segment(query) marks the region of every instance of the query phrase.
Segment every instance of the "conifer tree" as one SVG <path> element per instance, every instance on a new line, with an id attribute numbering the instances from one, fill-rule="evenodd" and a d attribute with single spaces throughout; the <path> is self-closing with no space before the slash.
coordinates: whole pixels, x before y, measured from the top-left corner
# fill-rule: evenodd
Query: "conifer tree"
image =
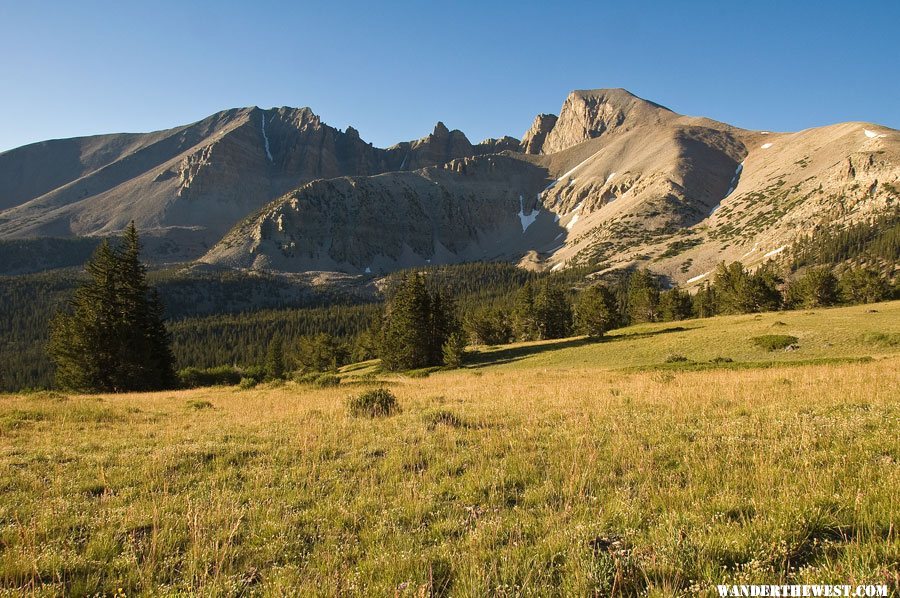
<path id="1" fill-rule="evenodd" d="M 459 329 L 453 307 L 453 302 L 437 293 L 429 293 L 421 274 L 413 273 L 408 275 L 401 280 L 392 297 L 388 300 L 381 326 L 381 335 L 379 345 L 379 356 L 385 369 L 392 371 L 411 369 L 441 364 L 443 360 L 443 347 L 450 335 Z"/>
<path id="2" fill-rule="evenodd" d="M 874 269 L 870 267 L 859 267 L 846 270 L 840 278 L 839 287 L 843 301 L 853 304 L 864 303 L 870 303 L 888 299 L 890 294 L 888 285 L 884 278 Z"/>
<path id="3" fill-rule="evenodd" d="M 535 293 L 534 286 L 531 281 L 527 281 L 517 292 L 514 300 L 513 321 L 515 337 L 519 340 L 534 340 L 539 338 L 540 333 L 535 313 Z"/>
<path id="4" fill-rule="evenodd" d="M 575 326 L 576 332 L 596 338 L 601 337 L 614 326 L 616 318 L 615 305 L 615 297 L 604 285 L 587 287 L 579 293 L 574 307 Z"/>
<path id="5" fill-rule="evenodd" d="M 443 364 L 451 368 L 457 368 L 461 367 L 464 359 L 465 349 L 467 345 L 467 339 L 465 335 L 461 330 L 451 333 L 442 348 Z"/>
<path id="6" fill-rule="evenodd" d="M 286 371 L 283 348 L 283 342 L 280 336 L 276 336 L 269 344 L 267 352 L 267 356 L 265 366 L 266 377 L 272 380 L 280 380 L 284 379 Z"/>
<path id="7" fill-rule="evenodd" d="M 540 339 L 549 339 L 564 338 L 570 334 L 572 323 L 572 308 L 564 290 L 557 284 L 549 282 L 541 286 L 534 299 L 534 312 Z"/>
<path id="8" fill-rule="evenodd" d="M 790 299 L 805 308 L 825 307 L 837 303 L 838 297 L 838 282 L 828 266 L 808 268 L 801 278 L 790 286 Z"/>
<path id="9" fill-rule="evenodd" d="M 698 318 L 706 318 L 714 316 L 717 312 L 716 307 L 716 297 L 714 288 L 708 281 L 701 286 L 693 297 L 692 306 L 693 315 Z"/>
<path id="10" fill-rule="evenodd" d="M 629 279 L 627 296 L 628 308 L 628 316 L 631 323 L 651 322 L 656 320 L 658 316 L 659 298 L 659 285 L 653 274 L 648 269 L 641 269 L 632 273 Z"/>
<path id="11" fill-rule="evenodd" d="M 170 347 L 170 336 L 163 323 L 163 307 L 156 292 L 146 283 L 146 270 L 139 260 L 140 246 L 136 229 L 132 222 L 126 231 L 121 249 L 113 249 L 107 241 L 102 242 L 87 265 L 88 281 L 76 290 L 68 311 L 58 313 L 51 324 L 51 339 L 48 350 L 56 366 L 56 385 L 74 390 L 116 392 L 149 390 L 174 387 L 176 381 L 173 356 Z"/>
<path id="12" fill-rule="evenodd" d="M 676 321 L 690 318 L 692 310 L 692 303 L 690 295 L 682 290 L 677 285 L 672 288 L 660 294 L 659 311 L 663 320 L 670 321 Z"/>

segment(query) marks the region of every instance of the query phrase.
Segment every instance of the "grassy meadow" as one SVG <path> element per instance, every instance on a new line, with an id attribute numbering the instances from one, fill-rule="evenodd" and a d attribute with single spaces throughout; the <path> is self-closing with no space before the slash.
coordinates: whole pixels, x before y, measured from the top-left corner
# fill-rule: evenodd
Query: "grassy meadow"
<path id="1" fill-rule="evenodd" d="M 369 363 L 345 368 L 340 386 L 324 389 L 290 383 L 245 390 L 233 387 L 142 394 L 79 396 L 48 393 L 0 396 L 0 594 L 71 595 L 589 595 L 705 595 L 718 583 L 888 583 L 897 591 L 900 569 L 900 302 L 846 308 L 734 316 L 629 327 L 593 343 L 580 339 L 480 348 L 463 370 L 383 376 Z M 382 385 L 399 399 L 400 413 L 376 419 L 348 415 L 346 397 Z M 768 335 L 795 337 L 788 349 L 766 350 L 751 339 Z"/>

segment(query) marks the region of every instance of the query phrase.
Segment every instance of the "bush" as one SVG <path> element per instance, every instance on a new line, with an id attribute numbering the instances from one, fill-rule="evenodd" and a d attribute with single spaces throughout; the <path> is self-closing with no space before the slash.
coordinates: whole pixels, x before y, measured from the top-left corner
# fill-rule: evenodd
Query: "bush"
<path id="1" fill-rule="evenodd" d="M 222 386 L 226 385 L 231 386 L 238 384 L 241 380 L 241 372 L 235 368 L 228 366 L 221 366 L 203 369 L 195 367 L 190 367 L 179 370 L 178 375 L 181 386 L 189 388 L 205 387 L 210 386 Z"/>
<path id="2" fill-rule="evenodd" d="M 188 407 L 197 410 L 201 410 L 213 408 L 213 404 L 209 401 L 205 400 L 192 400 L 187 403 Z"/>
<path id="3" fill-rule="evenodd" d="M 322 388 L 338 386 L 340 383 L 340 379 L 337 375 L 331 374 L 326 373 L 318 376 L 315 380 L 314 384 L 317 386 Z"/>
<path id="4" fill-rule="evenodd" d="M 251 389 L 255 387 L 259 384 L 259 380 L 252 378 L 248 377 L 244 377 L 240 379 L 239 387 L 244 390 Z"/>
<path id="5" fill-rule="evenodd" d="M 679 354 L 670 354 L 666 359 L 665 363 L 680 363 L 689 361 L 687 357 Z"/>
<path id="6" fill-rule="evenodd" d="M 319 377 L 323 374 L 319 372 L 295 372 L 292 377 L 293 381 L 298 384 L 314 384 Z"/>
<path id="7" fill-rule="evenodd" d="M 768 351 L 773 351 L 786 348 L 797 343 L 799 339 L 797 337 L 789 335 L 763 335 L 750 340 L 757 346 Z"/>
<path id="8" fill-rule="evenodd" d="M 468 428 L 469 424 L 453 412 L 442 409 L 428 412 L 423 415 L 423 419 L 429 430 L 433 430 L 439 425 L 443 425 L 455 428 Z"/>
<path id="9" fill-rule="evenodd" d="M 351 415 L 357 417 L 379 417 L 391 415 L 399 411 L 399 406 L 395 396 L 391 391 L 385 388 L 380 388 L 367 391 L 359 395 L 349 397 L 347 401 L 348 408 Z"/>
<path id="10" fill-rule="evenodd" d="M 257 384 L 265 380 L 267 376 L 266 368 L 262 366 L 250 366 L 243 369 L 241 373 L 244 378 L 248 378 L 254 380 Z"/>

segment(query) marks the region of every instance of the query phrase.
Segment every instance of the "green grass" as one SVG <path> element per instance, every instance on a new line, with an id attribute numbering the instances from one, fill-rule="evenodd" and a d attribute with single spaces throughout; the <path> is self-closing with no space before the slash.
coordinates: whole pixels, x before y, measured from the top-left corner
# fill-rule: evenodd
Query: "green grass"
<path id="1" fill-rule="evenodd" d="M 558 595 L 709 595 L 716 583 L 889 583 L 896 590 L 900 572 L 897 498 L 900 493 L 900 349 L 869 334 L 900 334 L 900 302 L 865 307 L 741 316 L 627 328 L 596 344 L 580 339 L 506 346 L 473 354 L 470 367 L 417 378 L 374 373 L 375 363 L 345 369 L 338 387 L 285 384 L 92 397 L 43 393 L 0 396 L 0 594 L 71 595 Z M 388 417 L 353 417 L 347 399 L 377 388 L 390 389 L 401 408 Z M 749 340 L 774 331 L 799 337 L 800 351 L 769 353 Z M 689 360 L 665 364 L 667 356 L 678 354 Z"/>

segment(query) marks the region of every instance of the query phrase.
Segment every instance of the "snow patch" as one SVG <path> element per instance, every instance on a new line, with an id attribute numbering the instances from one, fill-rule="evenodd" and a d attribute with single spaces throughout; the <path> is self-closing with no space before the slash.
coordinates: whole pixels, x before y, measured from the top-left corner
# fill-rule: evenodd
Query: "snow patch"
<path id="1" fill-rule="evenodd" d="M 518 214 L 523 231 L 523 235 L 527 229 L 530 225 L 534 223 L 540 211 L 536 207 L 532 210 L 530 214 L 526 215 L 524 212 L 524 205 L 523 198 L 520 194 L 519 200 L 520 204 L 520 209 Z"/>
<path id="2" fill-rule="evenodd" d="M 549 184 L 543 191 L 544 192 L 548 191 L 556 185 L 562 181 L 568 179 L 573 173 L 595 157 L 603 150 L 600 150 L 575 166 L 557 179 Z"/>
<path id="3" fill-rule="evenodd" d="M 767 149 L 771 147 L 772 147 L 773 143 L 766 143 L 762 145 L 761 144 L 761 149 Z"/>
<path id="4" fill-rule="evenodd" d="M 557 271 L 563 267 L 564 266 L 564 262 L 561 262 L 555 265 L 551 268 L 551 272 L 556 271 Z"/>
<path id="5" fill-rule="evenodd" d="M 744 162 L 741 162 L 737 167 L 732 179 L 728 190 L 723 198 L 712 209 L 709 214 L 711 217 L 721 206 L 722 201 L 732 194 L 736 187 L 738 183 L 744 166 Z"/>
<path id="6" fill-rule="evenodd" d="M 408 151 L 405 155 L 399 168 L 401 171 L 405 169 L 409 155 Z"/>
<path id="7" fill-rule="evenodd" d="M 605 184 L 610 182 L 610 181 L 617 173 L 615 172 L 613 172 L 609 174 L 605 182 Z"/>
<path id="8" fill-rule="evenodd" d="M 364 273 L 369 274 L 371 274 L 371 269 L 370 267 L 366 267 L 364 271 Z"/>
<path id="9" fill-rule="evenodd" d="M 877 132 L 866 129 L 864 129 L 864 133 L 866 137 L 871 138 L 882 138 L 887 136 L 884 134 L 878 134 Z"/>
<path id="10" fill-rule="evenodd" d="M 707 272 L 691 278 L 686 281 L 687 284 L 689 284 L 700 280 L 707 276 L 710 272 Z"/>
<path id="11" fill-rule="evenodd" d="M 579 214 L 575 214 L 566 226 L 566 230 L 571 230 L 576 223 L 578 222 L 579 218 Z"/>
<path id="12" fill-rule="evenodd" d="M 261 127 L 262 135 L 264 140 L 264 144 L 265 152 L 269 161 L 271 162 L 273 161 L 273 157 L 270 150 L 270 146 L 266 131 L 266 116 L 264 111 L 262 114 L 262 123 Z"/>
<path id="13" fill-rule="evenodd" d="M 566 233 L 562 232 L 561 231 L 554 239 L 554 241 L 560 239 Z"/>
<path id="14" fill-rule="evenodd" d="M 766 258 L 772 257 L 780 253 L 785 250 L 787 246 L 783 244 L 783 246 L 777 248 L 773 250 L 766 253 L 763 257 Z"/>

